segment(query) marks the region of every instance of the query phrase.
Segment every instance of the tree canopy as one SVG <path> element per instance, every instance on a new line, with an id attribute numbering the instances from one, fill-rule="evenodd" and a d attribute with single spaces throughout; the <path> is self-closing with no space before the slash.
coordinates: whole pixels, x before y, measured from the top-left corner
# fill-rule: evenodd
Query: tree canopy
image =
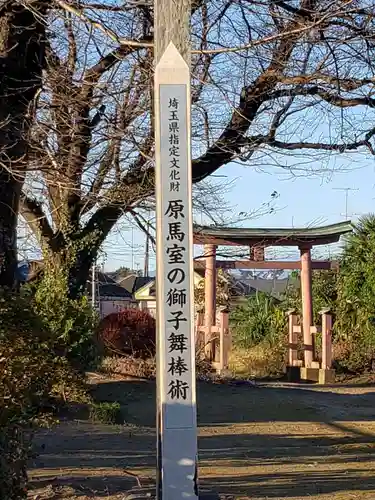
<path id="1" fill-rule="evenodd" d="M 340 327 L 343 334 L 350 335 L 356 331 L 364 333 L 365 329 L 372 338 L 375 346 L 375 263 L 374 259 L 375 251 L 375 215 L 371 214 L 361 218 L 355 226 L 352 234 L 348 236 L 344 248 L 341 266 L 340 295 L 340 307 L 345 316 L 345 320 Z"/>

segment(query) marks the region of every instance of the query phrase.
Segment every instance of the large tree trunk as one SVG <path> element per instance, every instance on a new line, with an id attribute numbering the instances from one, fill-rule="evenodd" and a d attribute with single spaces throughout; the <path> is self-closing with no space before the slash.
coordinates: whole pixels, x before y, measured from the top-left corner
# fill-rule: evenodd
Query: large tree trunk
<path id="1" fill-rule="evenodd" d="M 72 265 L 69 269 L 69 297 L 72 299 L 76 299 L 86 293 L 87 289 L 87 283 L 89 278 L 90 270 L 92 266 L 95 262 L 97 255 L 99 249 L 92 248 L 90 249 L 84 250 L 79 253 L 76 260 L 75 265 Z"/>
<path id="2" fill-rule="evenodd" d="M 0 8 L 0 286 L 13 287 L 15 282 L 15 274 L 17 263 L 17 220 L 21 190 L 24 180 L 26 167 L 28 138 L 30 123 L 33 116 L 33 101 L 42 84 L 42 71 L 44 60 L 45 27 L 43 23 L 43 13 L 42 3 L 35 0 L 25 1 L 22 5 L 15 0 L 7 0 Z"/>
<path id="3" fill-rule="evenodd" d="M 53 251 L 47 249 L 44 260 L 40 268 L 38 273 L 30 273 L 29 277 L 30 281 L 39 281 L 47 275 L 51 273 L 56 277 L 66 279 L 67 290 L 66 291 L 68 298 L 75 300 L 83 296 L 87 291 L 87 285 L 91 267 L 96 259 L 98 248 L 91 247 L 75 252 L 71 245 L 62 245 Z"/>
<path id="4" fill-rule="evenodd" d="M 6 167 L 0 166 L 0 202 L 1 206 L 0 211 L 0 287 L 6 287 L 13 288 L 15 281 L 15 275 L 17 264 L 17 220 L 18 204 L 21 188 L 20 182 L 13 177 L 6 169 Z"/>
<path id="5" fill-rule="evenodd" d="M 113 227 L 123 212 L 123 207 L 110 205 L 99 210 L 93 215 L 84 228 L 80 228 L 65 234 L 61 231 L 53 231 L 52 227 L 38 202 L 22 194 L 21 201 L 21 212 L 36 237 L 45 256 L 45 262 L 38 273 L 32 272 L 32 280 L 40 280 L 46 265 L 51 266 L 54 271 L 61 271 L 68 281 L 68 295 L 70 299 L 77 299 L 86 292 L 90 269 L 97 257 L 99 250 Z"/>

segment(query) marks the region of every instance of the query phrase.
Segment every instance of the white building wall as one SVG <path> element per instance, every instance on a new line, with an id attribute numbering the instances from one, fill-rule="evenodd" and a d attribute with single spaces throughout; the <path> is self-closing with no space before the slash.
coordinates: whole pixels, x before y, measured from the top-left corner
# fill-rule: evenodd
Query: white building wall
<path id="1" fill-rule="evenodd" d="M 113 299 L 114 300 L 108 299 L 104 299 L 102 298 L 100 302 L 100 316 L 103 318 L 108 315 L 114 313 L 118 313 L 126 309 L 131 308 L 137 308 L 137 303 L 133 302 L 129 300 Z"/>
<path id="2" fill-rule="evenodd" d="M 143 302 L 143 310 L 147 310 L 152 317 L 156 318 L 156 300 L 151 300 L 149 301 L 141 301 L 142 304 Z"/>

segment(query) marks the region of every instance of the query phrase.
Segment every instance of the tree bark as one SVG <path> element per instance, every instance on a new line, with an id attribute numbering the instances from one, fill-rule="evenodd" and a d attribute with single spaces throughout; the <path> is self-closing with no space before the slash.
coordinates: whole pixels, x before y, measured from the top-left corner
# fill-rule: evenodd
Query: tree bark
<path id="1" fill-rule="evenodd" d="M 17 221 L 18 201 L 21 189 L 20 183 L 7 171 L 5 167 L 0 167 L 0 202 L 1 206 L 0 213 L 0 287 L 4 287 L 13 288 L 15 283 L 15 274 L 17 266 Z"/>
<path id="2" fill-rule="evenodd" d="M 43 23 L 44 12 L 40 2 L 33 0 L 20 4 L 14 0 L 7 0 L 0 8 L 0 206 L 0 286 L 13 288 L 15 283 L 15 273 L 17 266 L 17 218 L 21 191 L 24 180 L 27 162 L 27 154 L 28 134 L 33 113 L 32 105 L 35 97 L 42 84 L 42 73 L 44 58 L 45 27 Z"/>
<path id="3" fill-rule="evenodd" d="M 94 248 L 82 250 L 78 255 L 74 265 L 69 267 L 69 279 L 68 277 L 69 289 L 68 294 L 70 299 L 74 300 L 82 296 L 86 291 L 87 283 L 90 270 L 95 261 L 97 257 L 98 252 L 98 248 Z"/>

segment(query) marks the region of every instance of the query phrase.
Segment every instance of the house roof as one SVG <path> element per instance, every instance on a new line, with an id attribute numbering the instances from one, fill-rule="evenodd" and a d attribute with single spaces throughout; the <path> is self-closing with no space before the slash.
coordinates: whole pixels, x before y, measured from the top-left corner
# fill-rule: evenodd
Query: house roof
<path id="1" fill-rule="evenodd" d="M 98 298 L 109 297 L 114 297 L 124 299 L 132 299 L 133 297 L 131 293 L 127 290 L 118 284 L 118 283 L 105 273 L 99 271 L 96 276 L 97 280 L 98 291 Z M 88 294 L 91 295 L 91 286 L 92 282 L 91 275 L 87 283 Z"/>
<path id="2" fill-rule="evenodd" d="M 194 226 L 194 243 L 199 244 L 208 243 L 222 245 L 237 245 L 250 246 L 254 245 L 275 246 L 297 246 L 303 244 L 318 245 L 338 242 L 342 235 L 352 232 L 353 227 L 350 221 L 347 221 L 318 227 L 294 228 L 245 228 L 198 226 Z"/>
<path id="3" fill-rule="evenodd" d="M 145 286 L 149 283 L 155 280 L 155 278 L 146 276 L 140 276 L 133 274 L 131 274 L 117 281 L 117 284 L 122 287 L 126 290 L 133 295 L 139 290 Z"/>
<path id="4" fill-rule="evenodd" d="M 150 277 L 148 281 L 141 287 L 137 289 L 135 293 L 144 289 L 147 287 L 154 288 L 150 294 L 150 296 L 155 296 L 156 292 L 155 286 L 156 284 L 156 279 Z M 194 270 L 194 275 L 199 275 L 200 279 L 204 277 L 204 270 Z"/>
<path id="5" fill-rule="evenodd" d="M 124 299 L 132 299 L 133 297 L 131 293 L 130 293 L 107 274 L 99 271 L 96 275 L 97 283 L 97 288 L 98 298 L 102 297 L 112 297 Z M 25 263 L 28 267 L 28 273 L 25 281 L 30 281 L 37 277 L 43 270 L 44 264 L 42 260 L 33 260 Z M 91 274 L 86 285 L 86 289 L 89 296 L 91 296 L 92 283 Z"/>
<path id="6" fill-rule="evenodd" d="M 275 298 L 280 299 L 285 293 L 289 285 L 293 285 L 299 288 L 300 284 L 299 279 L 288 277 L 290 278 L 278 279 L 268 279 L 260 278 L 241 280 L 244 283 L 249 287 L 250 293 L 256 291 L 265 293 Z"/>

